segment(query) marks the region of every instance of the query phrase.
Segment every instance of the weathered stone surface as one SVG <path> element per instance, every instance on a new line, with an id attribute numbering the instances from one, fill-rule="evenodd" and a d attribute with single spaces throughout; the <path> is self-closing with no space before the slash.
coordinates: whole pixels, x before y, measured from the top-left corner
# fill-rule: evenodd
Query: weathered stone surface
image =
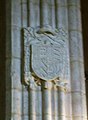
<path id="1" fill-rule="evenodd" d="M 81 29 L 81 22 L 80 9 L 78 7 L 74 6 L 70 6 L 68 7 L 69 11 L 69 15 L 68 13 L 69 19 L 69 30 L 77 30 L 81 31 L 82 27 Z"/>
<path id="2" fill-rule="evenodd" d="M 66 37 L 64 32 L 62 33 L 59 31 L 55 32 L 55 30 L 53 31 L 46 27 L 47 28 L 37 30 L 33 28 L 25 28 L 24 31 L 24 56 L 25 54 L 24 61 L 25 61 L 24 68 L 24 73 L 25 79 L 27 76 L 30 77 L 28 74 L 34 72 L 35 74 L 35 75 L 44 80 L 53 80 L 59 77 L 59 79 L 65 80 L 69 79 L 69 61 L 68 54 L 67 41 L 67 37 Z M 50 32 L 50 34 L 47 33 Z M 34 30 L 34 34 L 33 32 Z M 32 71 L 31 69 L 32 67 Z M 64 69 L 65 68 L 67 69 Z"/>
<path id="3" fill-rule="evenodd" d="M 87 103 L 86 98 L 86 94 L 82 94 L 82 103 L 83 107 L 82 112 L 84 119 L 88 119 L 87 116 Z"/>
<path id="4" fill-rule="evenodd" d="M 83 101 L 86 101 L 84 100 L 83 99 L 83 98 L 81 94 L 83 94 L 86 92 L 83 92 L 85 88 L 84 81 L 84 75 L 82 74 L 84 74 L 83 70 L 84 72 L 83 65 L 83 55 L 82 38 L 81 32 L 82 30 L 81 22 L 80 5 L 80 1 L 78 0 L 79 1 L 73 0 L 68 0 L 68 12 L 69 28 L 69 32 L 70 30 L 69 34 L 70 46 L 69 45 L 70 49 L 70 53 L 71 67 L 71 85 L 72 91 L 71 95 L 72 99 L 72 118 L 75 120 L 85 120 L 86 116 L 86 114 L 84 119 L 83 114 L 86 113 L 86 109 Z"/>
<path id="5" fill-rule="evenodd" d="M 78 117 L 83 116 L 82 113 L 82 108 L 83 110 L 82 105 L 82 97 L 80 93 L 74 92 L 76 93 L 72 93 L 72 109 L 73 113 L 72 111 L 73 116 L 80 116 Z"/>
<path id="6" fill-rule="evenodd" d="M 86 120 L 85 84 L 84 80 L 83 53 L 81 30 L 81 24 L 80 9 L 79 0 L 56 0 L 56 4 L 54 0 L 42 0 L 40 5 L 39 0 L 14 0 L 6 3 L 7 9 L 7 13 L 6 18 L 7 16 L 6 43 L 6 58 L 7 56 L 6 65 L 6 105 L 6 120 L 11 120 L 9 119 L 18 120 L 43 120 L 41 119 L 48 120 L 72 120 L 72 118 L 75 120 Z M 59 82 L 55 81 L 45 82 L 44 81 L 40 82 L 40 78 L 48 81 L 49 79 L 53 80 L 55 76 L 55 78 L 60 77 L 63 81 Z M 23 78 L 21 80 L 21 73 L 26 79 L 26 83 L 31 84 L 28 86 L 24 86 L 21 81 Z M 41 61 L 43 57 L 45 65 L 48 66 L 43 73 L 41 71 L 42 67 L 42 63 Z M 68 82 L 68 94 L 64 93 L 60 87 L 64 87 Z M 21 36 L 21 28 L 24 28 L 25 26 L 24 36 Z M 53 26 L 48 30 L 46 24 Z M 38 70 L 37 78 L 36 75 L 30 73 L 33 73 Z M 41 76 L 45 71 L 50 74 L 45 75 Z M 21 65 L 24 66 L 24 74 L 21 68 Z M 70 49 L 70 61 L 69 58 L 69 47 Z M 62 28 L 57 30 L 52 28 Z M 21 41 L 23 37 L 25 37 L 24 41 Z M 58 50 L 55 53 L 54 50 L 56 49 Z M 21 58 L 25 60 L 21 62 Z M 58 56 L 54 54 L 59 53 Z M 70 77 L 70 71 L 71 73 L 71 80 Z M 31 25 L 33 27 L 27 27 Z M 41 27 L 35 27 L 40 25 Z M 66 79 L 67 81 L 65 81 L 62 79 Z M 68 8 L 66 7 L 68 3 Z M 35 30 L 34 28 L 39 28 Z M 21 49 L 24 48 L 24 51 Z M 23 54 L 21 57 L 21 53 Z"/>
<path id="7" fill-rule="evenodd" d="M 83 50 L 82 41 L 82 37 L 81 32 L 77 31 L 71 31 L 69 32 L 70 34 L 70 44 L 71 50 L 70 51 L 71 61 L 78 61 L 81 62 L 79 61 L 83 62 L 83 53 L 82 48 Z"/>
<path id="8" fill-rule="evenodd" d="M 23 100 L 22 104 L 23 108 L 23 114 L 24 118 L 23 116 L 24 120 L 28 120 L 25 118 L 28 118 L 29 114 L 28 116 L 29 112 L 29 108 L 27 107 L 29 103 L 28 104 L 29 101 L 28 96 L 29 98 L 29 94 L 27 89 L 24 85 L 23 88 L 23 96 L 22 94 Z"/>
<path id="9" fill-rule="evenodd" d="M 21 91 L 17 90 L 14 90 L 13 88 L 12 93 L 12 99 L 13 97 L 12 102 L 12 113 L 15 114 L 20 114 L 21 115 L 22 111 L 21 113 L 22 107 L 22 101 L 21 100 L 22 96 Z"/>
<path id="10" fill-rule="evenodd" d="M 72 5 L 70 6 L 74 5 L 73 6 L 75 5 L 76 7 L 80 7 L 80 0 L 68 0 L 68 5 Z"/>
<path id="11" fill-rule="evenodd" d="M 51 106 L 52 103 L 50 102 L 51 100 L 51 91 L 47 89 L 46 89 L 44 90 L 43 91 L 43 95 L 42 93 L 43 97 L 42 101 L 43 99 L 42 104 L 42 110 L 43 116 L 42 116 L 44 120 L 52 120 Z"/>
<path id="12" fill-rule="evenodd" d="M 67 0 L 56 0 L 56 5 L 62 6 L 66 6 L 67 4 Z"/>
<path id="13" fill-rule="evenodd" d="M 71 90 L 74 91 L 80 91 L 81 89 L 80 84 L 81 86 L 81 81 L 77 82 L 77 80 L 81 79 L 78 77 L 80 76 L 79 69 L 79 64 L 78 66 L 79 62 L 73 62 L 71 63 L 71 67 L 73 74 L 71 76 L 72 79 L 71 84 Z"/>
<path id="14" fill-rule="evenodd" d="M 8 60 L 7 58 L 6 63 L 7 64 L 6 69 L 7 70 L 6 77 L 6 86 L 7 84 L 6 89 L 8 90 L 9 89 L 10 91 L 11 87 L 13 89 L 14 88 L 15 89 L 22 90 L 22 86 L 20 85 L 22 85 L 20 80 L 21 78 L 22 77 L 18 74 L 20 73 L 21 75 L 20 67 L 20 60 L 18 59 L 14 59 L 14 57 L 12 62 L 9 58 Z M 9 80 L 9 81 L 8 82 L 8 80 Z"/>
<path id="15" fill-rule="evenodd" d="M 61 7 L 57 6 L 56 9 L 57 9 L 56 14 L 57 14 L 56 19 L 56 27 L 59 28 L 63 28 L 67 33 L 68 28 L 68 24 L 67 19 L 68 21 L 68 16 L 67 7 L 65 6 L 66 7 Z"/>
<path id="16" fill-rule="evenodd" d="M 35 74 L 40 78 L 46 80 L 52 80 L 57 78 L 57 76 L 58 78 L 61 72 L 64 73 L 62 72 L 64 71 L 60 70 L 64 68 L 61 68 L 63 63 L 61 63 L 63 60 L 64 55 L 63 57 L 64 46 L 62 52 L 61 50 L 61 46 L 57 45 L 53 45 L 49 43 L 44 43 L 40 44 L 42 43 L 34 45 L 32 47 L 32 68 Z"/>
<path id="17" fill-rule="evenodd" d="M 29 13 L 28 17 L 29 19 L 28 24 L 29 22 L 29 26 L 34 27 L 40 26 L 40 18 L 41 20 L 40 13 L 40 5 L 39 0 L 35 1 L 30 1 L 28 7 Z"/>
<path id="18" fill-rule="evenodd" d="M 67 118 L 68 116 L 67 120 L 70 120 L 71 119 L 72 111 L 72 104 L 71 99 L 72 101 L 71 96 L 71 92 L 68 92 L 64 95 L 66 95 L 65 99 L 65 103 L 66 113 Z M 68 108 L 68 106 L 69 106 L 69 107 Z"/>

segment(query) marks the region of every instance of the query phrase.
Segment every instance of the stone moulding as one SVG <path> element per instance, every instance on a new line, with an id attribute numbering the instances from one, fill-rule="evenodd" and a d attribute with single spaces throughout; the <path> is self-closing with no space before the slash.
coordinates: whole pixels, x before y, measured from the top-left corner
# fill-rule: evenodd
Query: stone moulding
<path id="1" fill-rule="evenodd" d="M 33 80 L 36 84 L 41 86 L 41 81 L 49 82 L 53 82 L 55 85 L 59 87 L 62 86 L 64 87 L 66 85 L 69 75 L 69 62 L 68 51 L 67 40 L 68 40 L 66 32 L 62 29 L 53 29 L 49 26 L 46 26 L 42 28 L 38 27 L 37 28 L 29 27 L 23 29 L 24 45 L 24 78 L 24 82 L 28 85 L 32 83 Z"/>

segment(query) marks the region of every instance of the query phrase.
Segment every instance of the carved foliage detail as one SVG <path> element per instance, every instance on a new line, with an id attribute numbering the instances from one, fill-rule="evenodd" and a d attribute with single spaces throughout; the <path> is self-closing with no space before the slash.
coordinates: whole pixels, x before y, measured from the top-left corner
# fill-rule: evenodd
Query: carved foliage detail
<path id="1" fill-rule="evenodd" d="M 53 30 L 49 28 L 49 30 L 46 26 L 46 28 L 41 28 L 39 27 L 35 29 L 35 28 L 30 27 L 28 28 L 24 28 L 24 79 L 26 83 L 27 84 L 31 83 L 31 81 L 34 77 L 34 82 L 35 80 L 36 84 L 41 85 L 41 80 L 50 81 L 52 81 L 58 78 L 60 79 L 58 80 L 68 80 L 69 78 L 69 59 L 68 50 L 67 39 L 68 41 L 67 33 L 62 29 L 58 29 Z"/>

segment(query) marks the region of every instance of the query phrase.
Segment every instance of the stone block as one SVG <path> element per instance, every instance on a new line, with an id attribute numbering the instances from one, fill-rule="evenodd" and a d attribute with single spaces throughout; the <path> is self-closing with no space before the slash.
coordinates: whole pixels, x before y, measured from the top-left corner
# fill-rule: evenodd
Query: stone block
<path id="1" fill-rule="evenodd" d="M 83 63 L 79 63 L 79 67 L 80 71 L 78 72 L 80 72 L 80 76 L 81 86 L 81 90 L 84 95 L 85 93 L 85 88 L 86 84 L 85 86 L 85 81 L 84 68 L 84 64 Z"/>
<path id="2" fill-rule="evenodd" d="M 52 118 L 53 117 L 49 114 L 44 114 L 43 117 L 44 120 L 51 120 Z"/>
<path id="3" fill-rule="evenodd" d="M 58 99 L 58 91 L 56 90 L 52 90 L 51 93 L 52 93 L 51 100 L 52 105 L 51 108 L 53 117 L 54 116 L 58 116 L 59 115 L 58 108 L 59 110 L 58 104 L 59 100 Z"/>
<path id="4" fill-rule="evenodd" d="M 39 98 L 37 97 L 40 97 L 36 95 L 38 95 L 37 91 L 30 90 L 29 93 L 29 114 L 32 115 L 32 114 L 37 115 L 41 115 L 42 111 L 42 103 L 41 101 L 39 105 Z"/>
<path id="5" fill-rule="evenodd" d="M 82 96 L 79 92 L 76 92 L 72 93 L 72 114 L 73 116 L 77 116 L 81 117 L 82 115 L 82 108 L 83 110 L 82 105 Z M 78 120 L 77 118 L 76 120 Z"/>
<path id="6" fill-rule="evenodd" d="M 12 2 L 12 12 L 14 12 L 20 15 L 21 13 L 21 0 L 14 0 L 16 1 L 12 0 L 11 4 Z"/>
<path id="7" fill-rule="evenodd" d="M 59 117 L 54 115 L 53 117 L 52 115 L 52 120 L 59 120 Z"/>
<path id="8" fill-rule="evenodd" d="M 81 116 L 72 116 L 73 120 L 87 120 L 85 119 Z"/>
<path id="9" fill-rule="evenodd" d="M 22 45 L 21 41 L 22 43 L 21 39 L 22 41 L 21 34 L 21 29 L 17 27 L 13 26 L 12 29 L 12 56 L 17 57 L 21 59 L 21 52 L 22 48 L 21 50 L 21 43 Z"/>
<path id="10" fill-rule="evenodd" d="M 11 110 L 12 114 L 19 114 L 21 117 L 22 113 L 22 92 L 18 90 L 14 89 L 13 88 L 11 92 L 12 94 L 12 107 L 11 109 L 12 111 Z"/>
<path id="11" fill-rule="evenodd" d="M 80 9 L 75 6 L 70 6 L 68 7 L 69 13 L 68 11 L 69 23 L 69 30 L 77 30 L 82 31 L 81 28 L 81 22 Z"/>
<path id="12" fill-rule="evenodd" d="M 17 26 L 12 25 L 14 26 L 12 26 L 8 25 L 7 28 L 8 26 L 7 32 L 7 36 L 6 34 L 7 39 L 6 46 L 6 57 L 9 58 L 14 57 L 21 58 L 21 38 L 22 40 L 21 35 L 21 29 Z M 11 33 L 11 31 L 12 31 L 12 32 Z"/>
<path id="13" fill-rule="evenodd" d="M 68 18 L 67 7 L 61 7 L 57 6 L 57 13 L 56 11 L 57 15 L 57 27 L 60 28 L 65 29 L 67 32 L 68 28 L 68 21 L 67 23 Z"/>
<path id="14" fill-rule="evenodd" d="M 60 116 L 58 117 L 59 119 L 60 120 L 66 120 L 66 116 L 62 115 L 64 116 Z"/>
<path id="15" fill-rule="evenodd" d="M 29 98 L 28 93 L 29 95 L 27 88 L 23 88 L 23 96 L 22 94 L 23 98 L 23 106 L 22 104 L 23 114 L 25 118 L 26 118 L 29 113 Z M 23 87 L 24 87 L 24 86 L 23 85 Z"/>
<path id="16" fill-rule="evenodd" d="M 38 120 L 42 120 L 42 116 L 37 116 L 32 114 L 32 115 L 29 116 L 29 119 L 32 120 L 36 120 L 34 119 Z M 47 120 L 46 118 L 45 120 Z M 43 119 L 44 119 L 44 118 L 43 117 Z"/>
<path id="17" fill-rule="evenodd" d="M 81 84 L 80 75 L 79 70 L 80 72 L 79 63 L 80 62 L 75 61 L 77 62 L 72 62 L 71 65 L 71 72 L 72 70 L 71 79 L 71 87 L 72 91 L 81 91 Z"/>
<path id="18" fill-rule="evenodd" d="M 23 115 L 23 120 L 29 120 L 29 115 Z"/>
<path id="19" fill-rule="evenodd" d="M 66 114 L 65 110 L 66 110 L 65 106 L 66 102 L 65 93 L 62 91 L 58 93 L 58 102 L 59 100 L 58 105 L 58 109 L 59 107 L 58 111 L 60 116 L 65 116 Z"/>
<path id="20" fill-rule="evenodd" d="M 56 0 L 56 5 L 61 6 L 66 6 L 67 4 L 67 0 Z"/>
<path id="21" fill-rule="evenodd" d="M 12 68 L 10 69 L 12 69 L 11 73 L 12 81 L 12 88 L 18 89 L 21 90 L 22 89 L 22 85 L 21 81 L 22 83 L 21 78 L 21 63 L 19 62 L 22 62 L 18 59 L 13 59 L 12 62 Z"/>
<path id="22" fill-rule="evenodd" d="M 70 51 L 71 61 L 78 61 L 76 60 L 83 62 L 83 49 L 82 40 L 82 36 L 81 32 L 77 31 L 72 31 L 68 32 L 70 33 Z"/>
<path id="23" fill-rule="evenodd" d="M 72 103 L 71 99 L 72 101 L 71 97 L 71 93 L 70 92 L 65 94 L 67 95 L 64 97 L 66 97 L 65 100 L 65 104 L 66 112 L 66 116 L 70 116 L 71 118 L 72 112 Z M 68 119 L 67 118 L 67 120 L 68 120 Z"/>
<path id="24" fill-rule="evenodd" d="M 73 6 L 80 7 L 80 0 L 68 0 L 68 5 Z"/>
<path id="25" fill-rule="evenodd" d="M 10 24 L 21 27 L 21 14 L 18 13 L 20 12 L 13 12 L 12 15 L 12 20 L 11 18 L 12 23 Z"/>
<path id="26" fill-rule="evenodd" d="M 12 88 L 21 90 L 22 88 L 21 77 L 21 73 L 20 68 L 21 68 L 20 64 L 21 66 L 20 61 L 19 59 L 13 59 L 15 58 L 11 59 L 7 59 L 6 62 L 6 71 L 7 69 L 6 76 L 6 89 L 11 89 Z"/>
<path id="27" fill-rule="evenodd" d="M 82 94 L 82 105 L 83 105 L 82 109 L 82 113 L 84 118 L 87 118 L 87 103 L 86 98 L 86 94 Z"/>
<path id="28" fill-rule="evenodd" d="M 18 114 L 12 114 L 12 117 L 8 120 L 12 119 L 13 120 L 22 120 L 22 116 Z"/>

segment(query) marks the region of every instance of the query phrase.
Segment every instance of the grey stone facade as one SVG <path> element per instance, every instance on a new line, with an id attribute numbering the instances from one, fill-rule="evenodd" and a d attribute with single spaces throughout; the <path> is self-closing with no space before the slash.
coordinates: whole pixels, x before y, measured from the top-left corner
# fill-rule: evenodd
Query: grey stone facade
<path id="1" fill-rule="evenodd" d="M 85 92 L 84 67 L 83 54 L 82 33 L 81 20 L 80 5 L 80 1 L 78 0 L 39 0 L 10 0 L 8 1 L 10 2 L 6 1 L 6 53 L 6 120 L 87 120 L 86 101 Z M 66 47 L 67 52 L 66 52 L 68 60 L 68 70 L 65 66 L 64 69 L 69 72 L 68 73 L 68 77 L 66 78 L 66 82 L 67 86 L 66 87 L 66 92 L 64 88 L 63 90 L 64 85 L 64 81 L 62 80 L 62 84 L 57 85 L 56 81 L 49 81 L 49 82 L 41 80 L 41 82 L 39 86 L 35 81 L 32 81 L 32 77 L 29 85 L 25 82 L 24 73 L 24 65 L 25 67 L 24 60 L 25 62 L 24 55 L 24 37 L 23 30 L 24 28 L 28 29 L 28 27 L 32 27 L 35 28 L 37 27 L 46 28 L 47 25 L 51 26 L 52 30 L 56 29 L 64 31 L 64 33 L 66 33 L 67 46 Z M 30 60 L 27 63 L 29 66 Z"/>

